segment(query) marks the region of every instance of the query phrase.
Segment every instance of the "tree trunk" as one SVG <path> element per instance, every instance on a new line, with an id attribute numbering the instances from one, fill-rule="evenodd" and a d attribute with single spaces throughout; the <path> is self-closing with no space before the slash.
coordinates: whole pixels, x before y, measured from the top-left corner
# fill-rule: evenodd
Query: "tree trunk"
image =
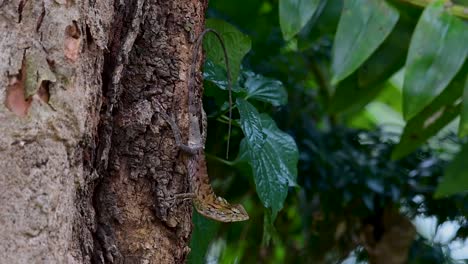
<path id="1" fill-rule="evenodd" d="M 0 258 L 3 263 L 183 263 L 189 251 L 188 245 L 191 231 L 191 202 L 171 202 L 171 196 L 188 191 L 186 172 L 169 125 L 157 114 L 160 110 L 174 114 L 183 134 L 187 133 L 187 80 L 195 37 L 202 32 L 207 1 L 182 1 L 84 1 L 59 0 L 51 1 L 0 1 L 0 150 Z M 196 93 L 196 100 L 200 100 L 200 84 Z"/>

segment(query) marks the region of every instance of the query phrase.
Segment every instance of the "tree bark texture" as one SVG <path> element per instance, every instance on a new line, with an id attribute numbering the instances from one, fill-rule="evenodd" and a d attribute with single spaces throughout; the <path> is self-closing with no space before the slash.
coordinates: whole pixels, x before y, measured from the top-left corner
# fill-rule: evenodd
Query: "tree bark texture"
<path id="1" fill-rule="evenodd" d="M 158 109 L 174 114 L 183 134 L 188 130 L 187 85 L 195 37 L 202 33 L 207 2 L 197 0 L 181 1 L 142 0 L 114 1 L 30 0 L 0 1 L 0 248 L 0 263 L 183 263 L 189 251 L 188 245 L 191 231 L 191 202 L 185 201 L 170 202 L 173 195 L 189 191 L 185 168 L 170 127 L 158 114 Z M 201 102 L 201 86 L 197 85 L 194 97 Z"/>

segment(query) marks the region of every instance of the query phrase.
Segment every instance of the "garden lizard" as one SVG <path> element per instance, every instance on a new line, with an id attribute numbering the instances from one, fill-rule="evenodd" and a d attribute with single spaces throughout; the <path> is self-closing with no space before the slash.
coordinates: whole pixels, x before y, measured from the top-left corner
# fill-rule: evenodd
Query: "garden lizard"
<path id="1" fill-rule="evenodd" d="M 169 117 L 161 108 L 159 112 L 161 115 L 170 125 L 174 135 L 177 146 L 187 155 L 185 159 L 191 193 L 176 195 L 175 199 L 180 198 L 188 198 L 193 199 L 194 206 L 199 213 L 204 216 L 211 219 L 222 222 L 232 222 L 249 220 L 249 216 L 243 206 L 239 204 L 232 205 L 223 198 L 216 195 L 211 187 L 207 169 L 204 151 L 204 146 L 206 138 L 207 122 L 205 113 L 201 105 L 199 109 L 194 102 L 193 80 L 195 75 L 196 63 L 202 40 L 205 34 L 209 32 L 213 32 L 221 42 L 225 55 L 225 59 L 227 63 L 227 54 L 221 36 L 215 31 L 211 29 L 206 29 L 198 38 L 196 43 L 191 66 L 191 71 L 188 80 L 188 84 L 189 94 L 188 98 L 189 122 L 189 136 L 187 145 L 182 143 L 180 130 L 175 122 L 174 118 Z M 197 115 L 201 108 L 201 121 Z M 228 72 L 228 81 L 230 87 L 230 77 Z M 229 95 L 230 106 L 231 104 L 231 95 Z"/>

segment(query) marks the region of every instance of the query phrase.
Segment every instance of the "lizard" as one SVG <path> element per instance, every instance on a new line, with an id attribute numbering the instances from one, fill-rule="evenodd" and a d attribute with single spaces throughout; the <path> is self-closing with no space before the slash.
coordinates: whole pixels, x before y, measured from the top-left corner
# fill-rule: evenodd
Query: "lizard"
<path id="1" fill-rule="evenodd" d="M 197 107 L 194 101 L 193 81 L 195 77 L 196 64 L 202 41 L 205 35 L 210 32 L 214 33 L 222 45 L 228 74 L 229 96 L 229 115 L 231 120 L 231 107 L 232 103 L 231 94 L 231 84 L 227 54 L 222 38 L 219 33 L 212 29 L 205 29 L 198 38 L 195 45 L 188 82 L 189 96 L 188 94 L 189 129 L 188 144 L 182 144 L 181 133 L 173 117 L 169 117 L 162 109 L 159 112 L 163 118 L 167 121 L 171 128 L 177 145 L 185 154 L 185 158 L 186 166 L 190 188 L 190 193 L 176 195 L 173 199 L 182 198 L 192 199 L 195 208 L 201 215 L 214 220 L 222 222 L 231 222 L 244 221 L 249 219 L 248 214 L 242 205 L 238 204 L 231 204 L 221 197 L 216 195 L 210 183 L 209 179 L 204 151 L 204 147 L 206 139 L 207 122 L 206 115 L 201 104 L 200 105 L 201 111 Z M 197 112 L 201 112 L 201 121 L 197 115 Z"/>

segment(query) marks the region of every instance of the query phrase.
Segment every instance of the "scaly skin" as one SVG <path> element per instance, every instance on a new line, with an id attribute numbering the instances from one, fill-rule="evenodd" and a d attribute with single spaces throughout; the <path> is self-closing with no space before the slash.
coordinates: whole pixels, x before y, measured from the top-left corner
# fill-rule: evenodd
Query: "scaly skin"
<path id="1" fill-rule="evenodd" d="M 241 204 L 234 204 L 232 205 L 223 198 L 215 194 L 210 184 L 209 177 L 207 173 L 207 170 L 204 152 L 199 150 L 199 153 L 188 158 L 187 167 L 192 191 L 195 195 L 193 202 L 196 209 L 201 215 L 214 220 L 222 222 L 229 222 L 244 221 L 249 219 L 249 216 Z"/>
<path id="2" fill-rule="evenodd" d="M 199 213 L 204 216 L 211 219 L 222 222 L 231 222 L 244 221 L 249 219 L 248 214 L 242 205 L 236 204 L 232 205 L 223 198 L 215 194 L 209 180 L 204 152 L 204 144 L 206 137 L 206 128 L 205 115 L 203 109 L 201 110 L 203 117 L 202 121 L 203 131 L 201 135 L 198 119 L 195 115 L 190 114 L 189 139 L 188 145 L 182 144 L 180 131 L 174 120 L 160 110 L 161 115 L 170 125 L 176 140 L 176 144 L 187 154 L 186 162 L 187 170 L 191 193 L 177 195 L 180 197 L 193 199 L 194 206 Z"/>
<path id="3" fill-rule="evenodd" d="M 191 194 L 183 194 L 179 196 L 193 199 L 193 204 L 198 212 L 208 218 L 222 222 L 229 222 L 244 221 L 250 218 L 242 205 L 238 204 L 231 205 L 223 198 L 216 195 L 211 187 L 207 170 L 204 152 L 204 147 L 206 139 L 207 124 L 206 115 L 200 102 L 194 102 L 193 86 L 195 78 L 196 65 L 203 37 L 209 32 L 214 33 L 220 42 L 224 52 L 229 86 L 229 117 L 231 120 L 231 107 L 232 103 L 231 92 L 231 79 L 227 54 L 224 43 L 221 36 L 214 29 L 205 29 L 198 38 L 194 50 L 188 83 L 189 95 L 188 94 L 189 132 L 188 144 L 184 145 L 181 141 L 181 134 L 179 129 L 174 120 L 164 113 L 162 107 L 159 112 L 162 116 L 170 125 L 173 131 L 176 143 L 187 155 L 186 163 L 191 192 Z M 201 111 L 201 121 L 197 115 Z M 229 125 L 229 136 L 230 134 L 230 123 Z M 202 130 L 199 128 L 201 123 Z M 229 148 L 229 139 L 228 141 L 228 150 Z"/>

